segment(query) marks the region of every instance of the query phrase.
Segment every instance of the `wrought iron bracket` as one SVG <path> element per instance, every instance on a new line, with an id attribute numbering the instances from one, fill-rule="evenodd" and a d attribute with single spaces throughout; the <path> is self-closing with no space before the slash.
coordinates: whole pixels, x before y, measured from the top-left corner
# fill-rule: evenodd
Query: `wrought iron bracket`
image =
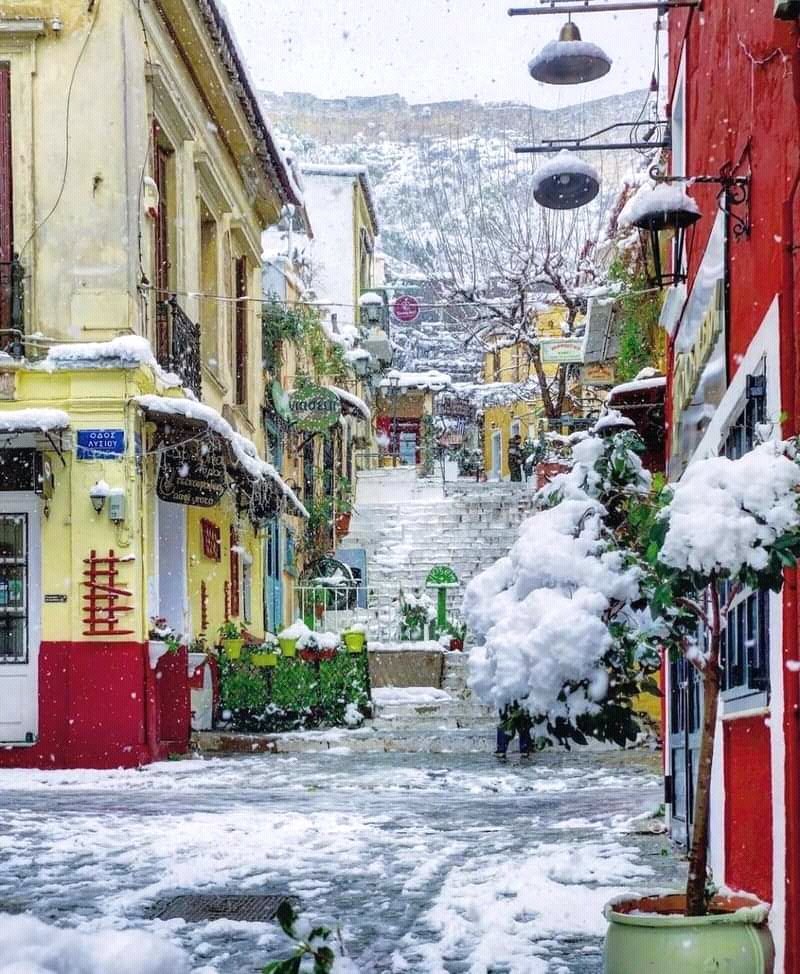
<path id="1" fill-rule="evenodd" d="M 645 10 L 655 10 L 662 15 L 673 9 L 679 8 L 702 9 L 702 0 L 647 0 L 630 0 L 632 2 L 592 3 L 588 0 L 581 2 L 564 3 L 560 0 L 540 0 L 542 7 L 529 7 L 511 8 L 507 11 L 509 16 L 529 16 L 559 14 L 617 12 Z"/>
<path id="2" fill-rule="evenodd" d="M 752 230 L 750 189 L 751 174 L 739 176 L 734 175 L 735 166 L 731 163 L 727 163 L 721 168 L 719 176 L 670 176 L 662 174 L 656 165 L 650 169 L 650 176 L 657 183 L 671 183 L 676 182 L 698 184 L 712 184 L 720 187 L 717 197 L 718 207 L 731 221 L 733 235 L 736 240 L 748 238 Z"/>
<path id="3" fill-rule="evenodd" d="M 664 119 L 645 119 L 635 122 L 618 122 L 584 136 L 573 138 L 545 139 L 540 143 L 528 146 L 515 147 L 514 152 L 518 154 L 538 154 L 558 151 L 563 149 L 587 151 L 613 151 L 663 149 L 671 149 L 671 133 L 669 120 Z M 629 130 L 629 142 L 595 143 L 589 141 L 606 133 L 620 128 Z"/>

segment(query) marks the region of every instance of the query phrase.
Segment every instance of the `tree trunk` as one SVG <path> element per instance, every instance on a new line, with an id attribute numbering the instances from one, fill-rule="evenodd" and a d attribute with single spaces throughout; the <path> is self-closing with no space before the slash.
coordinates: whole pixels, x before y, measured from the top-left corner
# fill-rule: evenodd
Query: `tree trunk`
<path id="1" fill-rule="evenodd" d="M 708 843 L 710 819 L 710 797 L 720 685 L 719 651 L 720 647 L 721 617 L 718 585 L 714 580 L 710 587 L 712 615 L 709 658 L 705 669 L 703 726 L 694 807 L 694 818 L 686 895 L 686 916 L 704 916 L 707 912 L 705 890 L 707 874 Z"/>

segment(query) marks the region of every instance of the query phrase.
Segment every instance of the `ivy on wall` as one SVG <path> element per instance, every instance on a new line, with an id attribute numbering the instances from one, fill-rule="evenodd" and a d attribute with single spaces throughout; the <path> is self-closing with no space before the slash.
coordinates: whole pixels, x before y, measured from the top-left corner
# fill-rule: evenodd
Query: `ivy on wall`
<path id="1" fill-rule="evenodd" d="M 643 368 L 652 367 L 663 371 L 665 350 L 664 334 L 659 324 L 661 305 L 661 292 L 650 287 L 642 269 L 635 264 L 619 258 L 611 265 L 610 278 L 622 284 L 623 288 L 617 300 L 616 316 L 619 322 L 619 349 L 615 369 L 616 382 L 631 381 Z"/>

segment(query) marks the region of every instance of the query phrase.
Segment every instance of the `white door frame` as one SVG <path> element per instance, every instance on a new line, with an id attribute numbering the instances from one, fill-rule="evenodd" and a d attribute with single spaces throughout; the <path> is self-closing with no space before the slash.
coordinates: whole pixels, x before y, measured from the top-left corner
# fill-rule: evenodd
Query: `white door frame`
<path id="1" fill-rule="evenodd" d="M 156 542 L 158 612 L 178 633 L 188 635 L 189 617 L 188 591 L 187 532 L 187 508 L 183 505 L 172 503 L 159 499 L 157 503 L 157 517 L 158 527 Z"/>
<path id="2" fill-rule="evenodd" d="M 500 480 L 502 468 L 502 430 L 497 430 L 492 432 L 491 441 L 491 459 L 492 463 L 489 478 L 492 480 Z"/>
<path id="3" fill-rule="evenodd" d="M 39 707 L 38 692 L 38 664 L 41 636 L 42 583 L 41 576 L 41 505 L 38 496 L 32 492 L 2 492 L 0 496 L 0 515 L 23 514 L 27 517 L 26 553 L 27 557 L 27 598 L 28 614 L 27 637 L 28 658 L 25 664 L 0 663 L 0 743 L 33 744 L 37 740 Z"/>

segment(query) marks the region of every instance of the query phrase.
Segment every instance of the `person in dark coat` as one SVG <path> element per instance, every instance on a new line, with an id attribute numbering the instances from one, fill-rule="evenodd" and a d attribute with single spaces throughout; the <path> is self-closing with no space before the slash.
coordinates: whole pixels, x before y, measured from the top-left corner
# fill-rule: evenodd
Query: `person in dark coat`
<path id="1" fill-rule="evenodd" d="M 522 482 L 522 468 L 524 461 L 521 436 L 517 434 L 510 439 L 508 454 L 508 463 L 510 474 L 510 478 L 512 482 Z"/>
<path id="2" fill-rule="evenodd" d="M 498 758 L 506 759 L 507 755 L 507 749 L 515 734 L 519 733 L 519 743 L 520 757 L 529 758 L 533 750 L 533 744 L 531 736 L 532 721 L 529 715 L 515 702 L 511 707 L 504 708 L 500 713 L 500 721 L 497 728 L 497 744 L 495 754 Z"/>

